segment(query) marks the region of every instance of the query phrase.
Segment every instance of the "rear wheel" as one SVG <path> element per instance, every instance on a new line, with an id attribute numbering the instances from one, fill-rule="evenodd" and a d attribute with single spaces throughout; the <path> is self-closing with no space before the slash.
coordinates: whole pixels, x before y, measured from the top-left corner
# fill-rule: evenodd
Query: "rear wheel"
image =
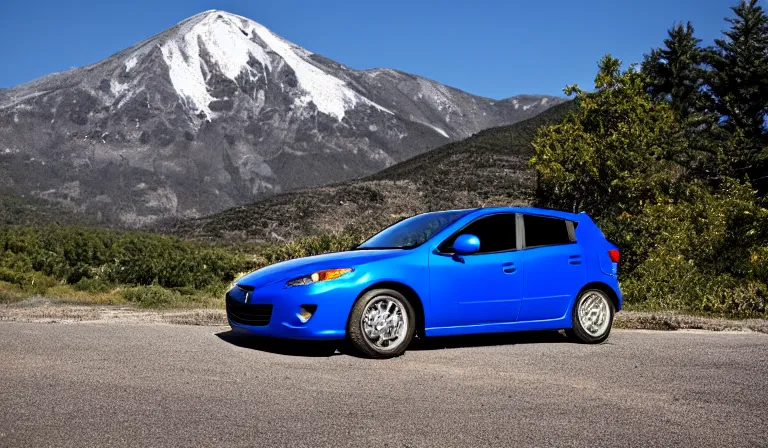
<path id="1" fill-rule="evenodd" d="M 575 337 L 582 342 L 589 343 L 598 343 L 603 341 L 608 337 L 610 333 L 615 312 L 613 303 L 606 293 L 597 289 L 591 289 L 583 292 L 575 302 L 572 314 L 572 321 L 573 327 L 567 333 Z"/>
<path id="2" fill-rule="evenodd" d="M 414 309 L 410 303 L 403 295 L 396 291 L 387 289 L 376 289 L 368 292 L 358 299 L 351 311 L 348 324 L 348 336 L 353 346 L 359 353 L 372 358 L 389 358 L 398 356 L 404 353 L 414 336 L 416 326 Z"/>

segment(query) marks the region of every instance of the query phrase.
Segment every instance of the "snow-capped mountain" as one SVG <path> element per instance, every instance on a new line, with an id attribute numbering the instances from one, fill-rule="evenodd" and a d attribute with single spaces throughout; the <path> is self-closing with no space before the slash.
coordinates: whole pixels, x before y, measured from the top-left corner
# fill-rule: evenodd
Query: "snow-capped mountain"
<path id="1" fill-rule="evenodd" d="M 14 88 L 0 90 L 0 189 L 63 202 L 82 212 L 97 213 L 106 221 L 138 226 L 166 216 L 198 216 L 251 201 L 266 194 L 339 181 L 371 173 L 447 142 L 470 136 L 480 130 L 528 118 L 563 100 L 555 97 L 519 96 L 500 101 L 475 96 L 424 78 L 389 69 L 355 70 L 290 43 L 252 20 L 221 11 L 209 11 L 191 17 L 172 28 L 93 65 L 47 76 Z"/>

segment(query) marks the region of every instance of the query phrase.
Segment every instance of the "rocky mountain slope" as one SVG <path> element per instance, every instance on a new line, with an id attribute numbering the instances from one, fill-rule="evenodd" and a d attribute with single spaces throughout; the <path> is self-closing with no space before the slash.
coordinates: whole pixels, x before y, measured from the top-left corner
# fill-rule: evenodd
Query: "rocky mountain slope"
<path id="1" fill-rule="evenodd" d="M 59 202 L 75 211 L 92 215 L 96 221 L 132 226 L 145 225 L 165 216 L 196 217 L 249 202 L 267 195 L 349 179 L 373 173 L 447 142 L 465 138 L 483 129 L 527 119 L 564 100 L 555 97 L 519 96 L 500 101 L 474 96 L 421 77 L 387 69 L 355 70 L 294 45 L 254 21 L 221 11 L 210 11 L 191 17 L 172 28 L 93 65 L 47 76 L 17 87 L 0 90 L 0 189 Z"/>
<path id="2" fill-rule="evenodd" d="M 202 218 L 164 221 L 157 224 L 154 230 L 196 239 L 253 242 L 284 241 L 307 235 L 347 231 L 368 235 L 401 218 L 432 210 L 500 205 L 529 205 L 533 198 L 536 174 L 526 165 L 533 152 L 531 141 L 539 127 L 558 122 L 576 106 L 572 101 L 555 106 L 535 117 L 512 125 L 485 130 L 467 139 L 442 146 L 365 178 L 282 194 Z"/>

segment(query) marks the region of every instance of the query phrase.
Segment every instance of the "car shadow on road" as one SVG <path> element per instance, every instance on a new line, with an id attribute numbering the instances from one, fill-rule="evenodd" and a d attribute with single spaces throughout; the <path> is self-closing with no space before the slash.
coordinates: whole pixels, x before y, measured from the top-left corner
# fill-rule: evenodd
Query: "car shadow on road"
<path id="1" fill-rule="evenodd" d="M 409 351 L 451 349 L 458 348 L 513 345 L 545 343 L 563 343 L 573 341 L 562 333 L 557 331 L 531 331 L 527 332 L 493 333 L 487 334 L 435 337 L 415 339 L 408 348 Z"/>
<path id="2" fill-rule="evenodd" d="M 216 333 L 217 337 L 226 342 L 239 347 L 271 353 L 293 356 L 310 357 L 329 357 L 340 353 L 336 350 L 341 343 L 338 341 L 306 341 L 286 340 L 247 335 L 243 335 L 230 331 Z"/>
<path id="3" fill-rule="evenodd" d="M 476 347 L 545 343 L 560 343 L 572 341 L 562 333 L 554 331 L 533 331 L 529 332 L 501 333 L 425 338 L 415 338 L 407 350 L 411 351 L 424 351 Z M 231 331 L 216 333 L 221 340 L 239 347 L 271 353 L 293 356 L 308 357 L 327 357 L 343 354 L 358 357 L 357 353 L 349 348 L 345 341 L 306 341 L 286 340 L 237 334 Z"/>

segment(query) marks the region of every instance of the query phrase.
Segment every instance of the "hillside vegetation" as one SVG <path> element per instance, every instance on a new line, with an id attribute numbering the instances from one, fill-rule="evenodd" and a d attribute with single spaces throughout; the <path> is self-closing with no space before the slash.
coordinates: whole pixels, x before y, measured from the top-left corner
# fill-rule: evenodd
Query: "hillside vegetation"
<path id="1" fill-rule="evenodd" d="M 116 304 L 131 303 L 144 307 L 223 307 L 224 294 L 236 278 L 265 265 L 296 257 L 348 249 L 357 244 L 357 238 L 349 236 L 327 236 L 309 237 L 287 244 L 268 244 L 257 246 L 231 246 L 208 244 L 148 233 L 70 226 L 45 225 L 36 227 L 22 226 L 0 226 L 0 303 L 16 302 L 32 296 L 42 296 L 63 302 L 87 304 Z"/>
<path id="2" fill-rule="evenodd" d="M 95 224 L 95 220 L 89 216 L 75 212 L 57 203 L 29 196 L 25 197 L 20 197 L 0 188 L 0 225 L 33 225 L 50 224 L 73 225 Z"/>

